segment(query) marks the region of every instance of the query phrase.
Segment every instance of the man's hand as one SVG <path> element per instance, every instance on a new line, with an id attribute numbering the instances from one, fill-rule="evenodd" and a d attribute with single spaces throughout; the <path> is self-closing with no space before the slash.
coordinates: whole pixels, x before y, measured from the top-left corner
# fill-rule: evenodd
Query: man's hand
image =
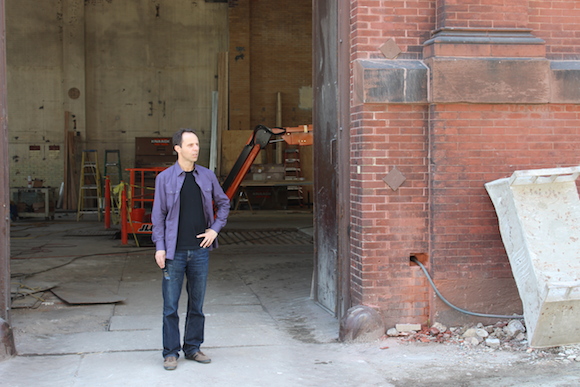
<path id="1" fill-rule="evenodd" d="M 218 235 L 218 233 L 212 229 L 208 228 L 204 233 L 197 235 L 197 238 L 203 238 L 202 243 L 201 241 L 200 245 L 202 248 L 207 248 L 211 246 Z"/>
<path id="2" fill-rule="evenodd" d="M 165 250 L 157 250 L 155 254 L 155 258 L 156 262 L 161 269 L 165 268 L 166 252 Z"/>

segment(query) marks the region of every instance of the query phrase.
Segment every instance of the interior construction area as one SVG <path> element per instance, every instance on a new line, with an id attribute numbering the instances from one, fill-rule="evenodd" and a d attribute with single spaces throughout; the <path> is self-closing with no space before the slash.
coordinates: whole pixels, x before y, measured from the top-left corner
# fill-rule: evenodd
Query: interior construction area
<path id="1" fill-rule="evenodd" d="M 0 180 L 4 219 L 0 229 L 0 349 L 1 380 L 7 374 L 14 385 L 31 385 L 42 370 L 49 386 L 69 377 L 73 385 L 122 384 L 166 384 L 159 366 L 161 313 L 160 274 L 153 257 L 151 212 L 155 176 L 176 161 L 171 135 L 181 128 L 195 129 L 201 144 L 198 163 L 214 171 L 230 201 L 230 214 L 213 257 L 207 296 L 208 348 L 223 365 L 200 375 L 202 385 L 317 385 L 417 385 L 419 378 L 427 385 L 496 385 L 500 373 L 515 384 L 547 385 L 535 377 L 536 368 L 550 377 L 566 368 L 576 386 L 580 354 L 576 307 L 580 300 L 579 266 L 574 258 L 579 246 L 578 145 L 580 137 L 580 2 L 553 0 L 470 0 L 276 0 L 0 0 L 0 19 L 5 31 L 0 43 L 0 122 L 3 133 Z M 21 373 L 26 366 L 40 367 L 38 373 Z M 514 364 L 529 364 L 513 376 Z M 144 373 L 142 363 L 158 370 Z M 458 345 L 427 346 L 429 342 Z"/>
<path id="2" fill-rule="evenodd" d="M 5 1 L 8 107 L 10 124 L 8 130 L 11 237 L 11 291 L 16 347 L 27 354 L 26 342 L 41 332 L 31 327 L 48 314 L 68 328 L 52 330 L 52 335 L 84 331 L 83 306 L 107 304 L 112 313 L 96 317 L 99 326 L 108 331 L 116 304 L 126 300 L 118 281 L 105 278 L 110 274 L 95 272 L 88 256 L 112 248 L 105 256 L 136 255 L 154 271 L 150 216 L 156 174 L 176 162 L 171 135 L 182 127 L 195 129 L 201 148 L 198 163 L 214 171 L 231 201 L 230 222 L 219 238 L 225 250 L 234 246 L 259 253 L 260 249 L 296 250 L 300 269 L 291 279 L 302 297 L 310 298 L 313 255 L 312 5 L 311 0 L 276 2 L 201 1 L 140 1 L 82 0 Z M 322 312 L 330 317 L 335 336 L 339 332 L 332 313 Z"/>

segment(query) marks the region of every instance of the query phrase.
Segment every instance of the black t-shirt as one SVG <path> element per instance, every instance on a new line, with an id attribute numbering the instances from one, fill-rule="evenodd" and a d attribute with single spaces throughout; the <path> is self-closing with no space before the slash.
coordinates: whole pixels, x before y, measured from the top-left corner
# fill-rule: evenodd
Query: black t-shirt
<path id="1" fill-rule="evenodd" d="M 206 223 L 203 210 L 201 191 L 192 172 L 185 172 L 185 180 L 180 192 L 180 208 L 178 228 L 177 246 L 177 250 L 192 250 L 199 249 L 202 238 L 196 238 L 196 236 L 205 232 L 206 228 Z"/>

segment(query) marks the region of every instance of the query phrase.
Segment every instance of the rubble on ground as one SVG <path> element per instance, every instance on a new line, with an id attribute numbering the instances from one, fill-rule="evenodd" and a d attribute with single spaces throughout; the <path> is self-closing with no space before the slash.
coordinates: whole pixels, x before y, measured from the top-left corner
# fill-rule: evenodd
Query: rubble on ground
<path id="1" fill-rule="evenodd" d="M 449 327 L 437 322 L 430 327 L 416 324 L 399 324 L 387 331 L 387 336 L 396 338 L 403 343 L 437 343 L 447 345 L 457 345 L 468 351 L 483 351 L 487 352 L 500 351 L 518 351 L 527 353 L 531 361 L 550 358 L 550 359 L 565 362 L 580 362 L 580 345 L 571 345 L 547 348 L 532 348 L 528 346 L 525 326 L 523 320 L 514 319 L 507 321 L 501 321 L 492 325 L 477 324 L 459 327 Z"/>

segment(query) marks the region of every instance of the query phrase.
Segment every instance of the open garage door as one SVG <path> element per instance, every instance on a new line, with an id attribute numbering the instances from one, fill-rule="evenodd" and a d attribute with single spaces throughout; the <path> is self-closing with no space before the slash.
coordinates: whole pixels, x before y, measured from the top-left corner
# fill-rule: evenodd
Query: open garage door
<path id="1" fill-rule="evenodd" d="M 315 129 L 314 144 L 315 210 L 315 259 L 313 293 L 315 299 L 336 316 L 341 316 L 350 305 L 350 292 L 348 252 L 349 191 L 348 156 L 349 152 L 348 129 L 349 94 L 348 43 L 348 23 L 349 3 L 345 1 L 324 0 L 313 2 L 313 36 L 314 58 L 313 62 L 314 106 L 313 120 Z"/>

